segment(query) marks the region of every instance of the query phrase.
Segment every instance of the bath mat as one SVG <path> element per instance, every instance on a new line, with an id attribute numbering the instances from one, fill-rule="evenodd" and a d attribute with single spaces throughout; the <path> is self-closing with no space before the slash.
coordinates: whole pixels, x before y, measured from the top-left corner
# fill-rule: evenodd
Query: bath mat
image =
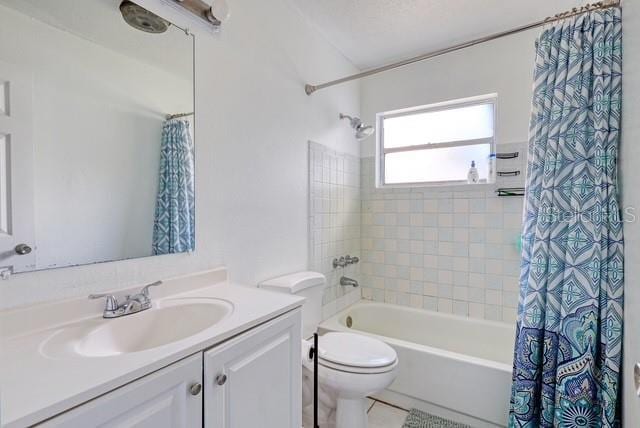
<path id="1" fill-rule="evenodd" d="M 439 417 L 435 416 L 414 408 L 415 409 L 411 409 L 404 423 L 403 428 L 471 428 L 470 426 L 452 421 Z"/>

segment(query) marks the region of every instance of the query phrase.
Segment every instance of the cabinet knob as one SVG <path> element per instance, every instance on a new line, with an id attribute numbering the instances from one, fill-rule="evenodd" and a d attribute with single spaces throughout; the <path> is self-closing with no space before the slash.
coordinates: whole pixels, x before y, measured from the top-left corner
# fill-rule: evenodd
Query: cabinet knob
<path id="1" fill-rule="evenodd" d="M 192 395 L 196 396 L 199 395 L 202 389 L 202 385 L 199 383 L 194 383 L 189 387 L 189 391 Z"/>
<path id="2" fill-rule="evenodd" d="M 221 386 L 225 384 L 227 380 L 227 376 L 225 374 L 221 374 L 217 376 L 216 376 L 215 380 L 216 384 Z"/>

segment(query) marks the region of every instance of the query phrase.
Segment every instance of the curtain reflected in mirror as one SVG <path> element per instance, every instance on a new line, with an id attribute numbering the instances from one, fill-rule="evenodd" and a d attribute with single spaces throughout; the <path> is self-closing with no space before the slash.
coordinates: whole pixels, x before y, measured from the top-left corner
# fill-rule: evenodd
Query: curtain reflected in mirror
<path id="1" fill-rule="evenodd" d="M 158 190 L 153 233 L 153 245 L 152 250 L 154 255 L 188 252 L 195 250 L 195 200 L 194 177 L 194 148 L 190 130 L 192 125 L 185 119 L 170 119 L 163 126 Z"/>

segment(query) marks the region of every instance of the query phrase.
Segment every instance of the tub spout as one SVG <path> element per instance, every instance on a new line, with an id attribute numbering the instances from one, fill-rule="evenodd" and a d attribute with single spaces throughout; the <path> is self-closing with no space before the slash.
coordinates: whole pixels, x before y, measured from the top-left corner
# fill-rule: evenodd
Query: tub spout
<path id="1" fill-rule="evenodd" d="M 357 287 L 359 286 L 358 282 L 354 279 L 349 278 L 344 276 L 343 275 L 340 279 L 340 285 L 343 286 L 348 286 Z"/>

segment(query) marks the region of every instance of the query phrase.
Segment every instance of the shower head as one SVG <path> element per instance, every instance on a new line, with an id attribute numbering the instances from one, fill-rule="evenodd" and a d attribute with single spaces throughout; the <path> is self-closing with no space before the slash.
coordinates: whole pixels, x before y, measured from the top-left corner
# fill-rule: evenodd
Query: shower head
<path id="1" fill-rule="evenodd" d="M 128 0 L 123 0 L 119 7 L 121 13 L 125 21 L 132 27 L 145 32 L 154 34 L 163 33 L 168 29 L 171 24 L 167 21 L 142 7 Z"/>
<path id="2" fill-rule="evenodd" d="M 356 132 L 356 139 L 358 140 L 362 140 L 374 134 L 375 130 L 372 126 L 366 126 L 361 124 L 357 129 Z"/>
<path id="3" fill-rule="evenodd" d="M 356 117 L 352 117 L 341 113 L 339 117 L 342 119 L 349 119 L 351 127 L 355 130 L 355 136 L 357 140 L 362 140 L 370 136 L 375 132 L 373 127 L 368 125 L 363 124 L 360 118 Z"/>

